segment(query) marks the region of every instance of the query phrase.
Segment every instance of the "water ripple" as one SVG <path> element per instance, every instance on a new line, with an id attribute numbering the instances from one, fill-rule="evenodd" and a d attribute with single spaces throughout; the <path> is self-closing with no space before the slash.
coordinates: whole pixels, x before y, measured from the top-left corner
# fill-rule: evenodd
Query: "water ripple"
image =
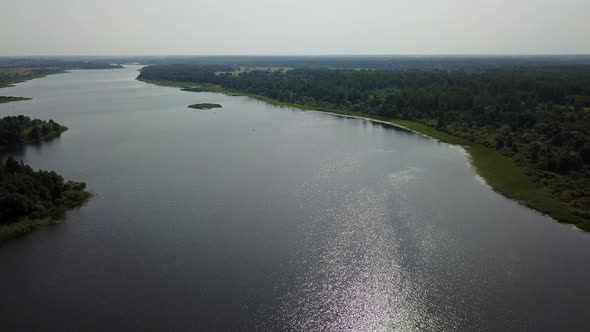
<path id="1" fill-rule="evenodd" d="M 329 191 L 319 192 L 318 188 L 326 184 L 313 182 L 300 188 L 306 204 L 315 204 L 322 207 L 316 217 L 309 220 L 301 248 L 305 248 L 306 252 L 297 254 L 298 277 L 291 284 L 281 304 L 280 317 L 282 329 L 294 331 L 378 331 L 457 330 L 458 326 L 453 326 L 453 320 L 447 320 L 445 308 L 432 308 L 428 300 L 428 290 L 423 288 L 425 280 L 416 281 L 408 278 L 411 274 L 404 265 L 404 252 L 397 233 L 402 225 L 396 223 L 401 220 L 411 222 L 415 213 L 403 193 L 403 185 L 415 180 L 421 170 L 412 167 L 389 174 L 381 186 L 340 188 Z M 348 159 L 338 163 L 330 163 L 319 169 L 315 180 L 322 179 L 328 182 L 334 178 L 350 172 L 350 164 L 360 168 L 359 161 Z M 424 239 L 425 251 L 434 250 L 428 246 L 429 241 Z"/>

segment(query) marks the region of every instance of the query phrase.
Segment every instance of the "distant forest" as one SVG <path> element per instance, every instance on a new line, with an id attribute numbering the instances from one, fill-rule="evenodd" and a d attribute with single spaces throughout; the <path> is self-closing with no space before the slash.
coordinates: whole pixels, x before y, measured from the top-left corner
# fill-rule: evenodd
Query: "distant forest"
<path id="1" fill-rule="evenodd" d="M 578 55 L 568 55 L 550 56 L 546 55 L 532 56 L 396 56 L 379 55 L 381 56 L 173 56 L 139 57 L 112 59 L 112 63 L 129 63 L 134 62 L 149 65 L 157 64 L 220 65 L 236 67 L 271 67 L 329 69 L 366 69 L 389 70 L 430 70 L 476 72 L 493 69 L 521 68 L 528 67 L 553 66 L 590 65 L 590 56 Z"/>
<path id="2" fill-rule="evenodd" d="M 74 69 L 100 69 L 117 68 L 121 64 L 128 64 L 157 65 L 161 64 L 220 65 L 235 67 L 270 67 L 330 69 L 367 69 L 390 70 L 431 70 L 477 72 L 493 69 L 522 68 L 527 67 L 552 66 L 590 65 L 590 56 L 584 55 L 548 55 L 526 56 L 519 55 L 475 56 L 442 55 L 438 56 L 368 55 L 356 55 L 354 56 L 130 56 L 112 57 L 105 56 L 31 57 L 0 57 L 0 68 L 51 68 Z"/>
<path id="3" fill-rule="evenodd" d="M 62 69 L 54 68 L 37 68 L 33 69 L 27 68 L 0 68 L 0 88 L 6 87 L 11 85 L 15 83 L 21 82 L 41 77 L 52 74 L 62 73 L 64 71 Z"/>
<path id="4" fill-rule="evenodd" d="M 307 105 L 419 122 L 447 133 L 484 145 L 501 153 L 518 163 L 532 180 L 550 189 L 553 194 L 569 206 L 571 212 L 585 219 L 590 220 L 590 66 L 584 64 L 511 66 L 507 68 L 478 71 L 454 70 L 383 70 L 300 68 L 285 71 L 269 70 L 243 71 L 236 75 L 237 67 L 225 64 L 171 64 L 149 66 L 142 69 L 138 79 L 147 80 L 185 82 L 218 85 L 224 89 L 240 91 L 288 103 Z"/>
<path id="5" fill-rule="evenodd" d="M 79 60 L 59 58 L 22 58 L 0 57 L 0 88 L 6 87 L 12 84 L 46 76 L 46 75 L 62 73 L 67 70 L 80 69 L 111 69 L 122 68 L 122 66 L 117 64 L 111 64 L 110 61 L 103 60 L 97 61 Z"/>
<path id="6" fill-rule="evenodd" d="M 5 68 L 25 68 L 48 69 L 110 69 L 121 68 L 121 65 L 115 64 L 109 59 L 98 59 L 93 57 L 87 58 L 61 57 L 0 57 L 0 69 Z"/>

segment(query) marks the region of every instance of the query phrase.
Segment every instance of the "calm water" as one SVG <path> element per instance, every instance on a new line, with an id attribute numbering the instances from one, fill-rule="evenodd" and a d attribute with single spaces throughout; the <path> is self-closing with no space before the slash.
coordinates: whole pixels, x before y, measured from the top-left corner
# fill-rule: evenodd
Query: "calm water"
<path id="1" fill-rule="evenodd" d="M 59 139 L 15 153 L 35 168 L 56 170 L 68 179 L 83 180 L 96 195 L 85 207 L 68 214 L 67 222 L 35 232 L 0 248 L 0 318 L 3 331 L 134 331 L 261 330 L 322 331 L 587 330 L 590 301 L 590 236 L 555 222 L 498 195 L 479 181 L 461 149 L 371 122 L 276 107 L 251 99 L 208 93 L 192 93 L 135 81 L 137 66 L 120 70 L 80 71 L 38 79 L 0 90 L 0 94 L 33 97 L 31 101 L 0 104 L 0 115 L 24 114 L 33 117 L 55 120 L 71 128 Z M 202 102 L 222 103 L 223 109 L 212 111 L 189 110 L 186 105 Z"/>

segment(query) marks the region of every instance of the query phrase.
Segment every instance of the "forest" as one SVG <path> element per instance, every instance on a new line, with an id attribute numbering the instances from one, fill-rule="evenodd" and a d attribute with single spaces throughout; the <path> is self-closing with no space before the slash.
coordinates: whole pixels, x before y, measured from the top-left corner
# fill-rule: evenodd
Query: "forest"
<path id="1" fill-rule="evenodd" d="M 36 119 L 31 119 L 26 116 L 21 115 L 17 116 L 8 116 L 0 119 L 0 148 L 20 146 L 24 144 L 37 142 L 53 138 L 60 136 L 62 132 L 66 131 L 68 128 L 55 122 L 52 120 L 47 121 Z"/>
<path id="2" fill-rule="evenodd" d="M 296 68 L 288 71 L 256 70 L 234 74 L 235 67 L 217 64 L 197 65 L 170 64 L 144 67 L 138 78 L 149 81 L 171 81 L 214 85 L 230 91 L 239 91 L 286 103 L 332 109 L 393 119 L 407 120 L 423 124 L 440 131 L 482 145 L 498 152 L 516 162 L 531 180 L 548 190 L 567 207 L 571 213 L 586 221 L 590 220 L 590 65 L 527 66 L 485 70 L 480 72 L 444 70 L 363 70 L 311 68 Z"/>
<path id="3" fill-rule="evenodd" d="M 4 160 L 0 160 L 0 241 L 27 233 L 38 227 L 52 223 L 59 219 L 67 209 L 78 206 L 88 199 L 91 195 L 86 189 L 86 184 L 82 182 L 65 181 L 62 177 L 54 172 L 42 171 L 35 171 L 29 166 L 17 161 L 10 156 Z M 45 121 L 20 115 L 18 116 L 8 116 L 0 119 L 0 148 L 9 148 L 37 142 L 58 136 L 68 128 L 51 120 Z"/>
<path id="4" fill-rule="evenodd" d="M 525 56 L 521 55 L 473 56 L 448 55 L 432 56 L 374 55 L 335 56 L 330 56 L 163 56 L 141 57 L 127 57 L 110 59 L 110 63 L 140 63 L 146 65 L 181 64 L 196 65 L 222 65 L 226 66 L 256 68 L 265 67 L 329 69 L 363 69 L 386 70 L 430 70 L 476 72 L 494 69 L 521 67 L 556 66 L 571 65 L 590 65 L 590 57 L 586 55 L 547 55 Z M 101 59 L 106 62 L 109 59 Z M 97 59 L 88 59 L 94 61 Z"/>
<path id="5" fill-rule="evenodd" d="M 82 182 L 65 181 L 61 176 L 52 171 L 35 171 L 29 166 L 9 156 L 5 161 L 0 161 L 0 224 L 11 223 L 25 217 L 33 219 L 46 218 L 59 218 L 66 208 L 77 206 L 89 198 L 90 194 L 85 191 L 86 184 Z"/>

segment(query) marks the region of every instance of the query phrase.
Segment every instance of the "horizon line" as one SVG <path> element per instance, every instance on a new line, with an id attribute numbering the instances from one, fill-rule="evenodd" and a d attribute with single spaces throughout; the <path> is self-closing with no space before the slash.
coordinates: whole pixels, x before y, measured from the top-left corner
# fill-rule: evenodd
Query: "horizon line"
<path id="1" fill-rule="evenodd" d="M 361 53 L 357 54 L 349 53 L 318 54 L 249 54 L 244 54 L 107 54 L 103 55 L 91 54 L 46 54 L 14 55 L 0 55 L 0 58 L 23 58 L 46 57 L 533 57 L 546 56 L 550 57 L 569 56 L 590 56 L 590 53 L 425 53 L 421 54 L 403 53 Z"/>

